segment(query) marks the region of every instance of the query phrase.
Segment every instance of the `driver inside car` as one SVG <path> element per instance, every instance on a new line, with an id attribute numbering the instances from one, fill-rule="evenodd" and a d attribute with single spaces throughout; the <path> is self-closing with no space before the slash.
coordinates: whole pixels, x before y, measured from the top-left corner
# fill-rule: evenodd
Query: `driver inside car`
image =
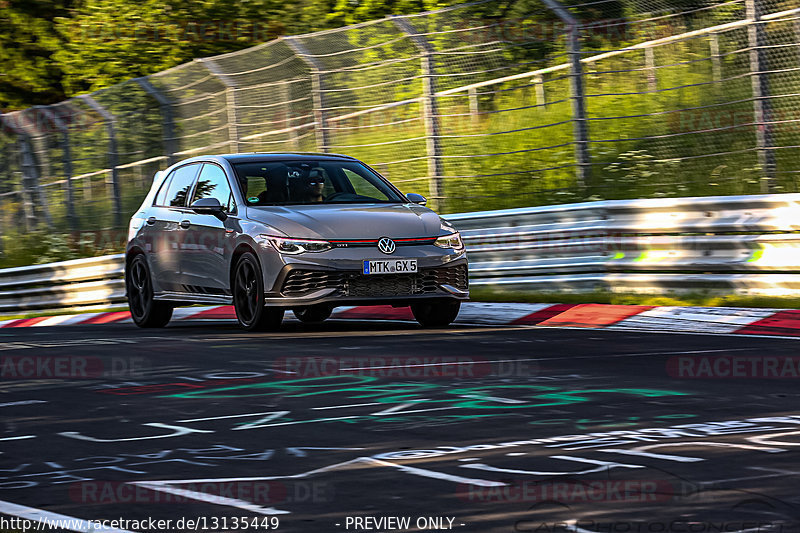
<path id="1" fill-rule="evenodd" d="M 301 165 L 301 167 L 293 168 L 289 171 L 289 190 L 291 199 L 300 203 L 321 203 L 325 199 L 323 193 L 325 183 L 322 174 L 319 169 L 309 167 L 308 165 Z"/>
<path id="2" fill-rule="evenodd" d="M 322 202 L 324 199 L 323 193 L 325 182 L 323 175 L 318 169 L 312 169 L 309 173 L 308 180 L 309 202 Z"/>

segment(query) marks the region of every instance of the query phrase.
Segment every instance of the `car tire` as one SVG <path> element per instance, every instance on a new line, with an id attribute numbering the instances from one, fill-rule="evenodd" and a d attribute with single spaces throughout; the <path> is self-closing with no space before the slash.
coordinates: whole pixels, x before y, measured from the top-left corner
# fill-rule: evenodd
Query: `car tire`
<path id="1" fill-rule="evenodd" d="M 264 294 L 263 279 L 260 265 L 252 252 L 246 252 L 241 256 L 236 264 L 233 280 L 232 292 L 237 319 L 242 328 L 249 331 L 275 331 L 280 327 L 284 314 L 284 309 L 279 307 L 265 307 L 264 302 Z"/>
<path id="2" fill-rule="evenodd" d="M 293 313 L 297 319 L 302 322 L 311 324 L 323 322 L 331 316 L 333 310 L 332 306 L 325 304 L 318 304 L 309 306 L 296 308 L 292 309 Z"/>
<path id="3" fill-rule="evenodd" d="M 170 321 L 174 308 L 168 303 L 154 300 L 154 296 L 151 273 L 144 255 L 138 254 L 132 260 L 126 270 L 126 292 L 131 316 L 135 324 L 142 328 L 157 328 L 164 327 Z"/>
<path id="4" fill-rule="evenodd" d="M 421 326 L 426 327 L 444 327 L 450 325 L 456 318 L 460 310 L 461 301 L 457 300 L 436 300 L 412 304 L 411 309 L 414 317 Z"/>

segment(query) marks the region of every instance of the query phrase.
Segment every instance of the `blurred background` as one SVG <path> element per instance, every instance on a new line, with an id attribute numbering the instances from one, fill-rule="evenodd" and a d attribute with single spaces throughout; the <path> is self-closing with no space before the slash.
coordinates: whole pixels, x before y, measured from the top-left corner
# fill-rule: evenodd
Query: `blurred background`
<path id="1" fill-rule="evenodd" d="M 601 200 L 797 192 L 800 173 L 800 11 L 795 0 L 493 0 L 462 4 L 420 1 L 189 1 L 175 7 L 156 0 L 0 0 L 0 268 L 110 253 L 124 249 L 126 223 L 148 190 L 154 173 L 183 158 L 208 153 L 293 150 L 345 153 L 365 160 L 404 191 L 424 194 L 441 214 Z"/>

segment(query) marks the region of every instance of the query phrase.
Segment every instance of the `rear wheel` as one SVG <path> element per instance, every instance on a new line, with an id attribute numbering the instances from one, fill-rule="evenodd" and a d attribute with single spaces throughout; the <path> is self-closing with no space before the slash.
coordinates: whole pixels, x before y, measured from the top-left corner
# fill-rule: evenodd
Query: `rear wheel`
<path id="1" fill-rule="evenodd" d="M 459 300 L 434 300 L 412 304 L 411 309 L 415 319 L 424 327 L 442 327 L 447 326 L 455 320 L 459 312 L 461 303 Z"/>
<path id="2" fill-rule="evenodd" d="M 305 323 L 320 323 L 322 322 L 331 316 L 333 308 L 329 305 L 325 304 L 319 304 L 310 306 L 298 308 L 294 308 L 292 311 L 296 318 Z"/>
<path id="3" fill-rule="evenodd" d="M 136 325 L 143 328 L 154 328 L 163 327 L 170 321 L 173 310 L 172 306 L 168 303 L 154 300 L 151 274 L 144 255 L 139 254 L 133 258 L 126 272 L 126 289 L 131 316 Z"/>
<path id="4" fill-rule="evenodd" d="M 285 309 L 276 307 L 265 307 L 263 281 L 260 266 L 256 258 L 250 251 L 241 256 L 236 266 L 233 289 L 234 305 L 238 321 L 241 327 L 249 331 L 264 331 L 277 330 L 281 325 Z"/>

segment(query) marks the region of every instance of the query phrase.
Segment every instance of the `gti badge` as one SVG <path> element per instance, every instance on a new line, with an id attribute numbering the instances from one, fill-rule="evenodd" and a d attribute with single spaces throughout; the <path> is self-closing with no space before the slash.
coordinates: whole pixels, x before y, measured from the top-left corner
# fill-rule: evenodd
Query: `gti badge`
<path id="1" fill-rule="evenodd" d="M 386 254 L 390 254 L 394 253 L 396 249 L 396 245 L 394 241 L 386 237 L 384 237 L 379 240 L 378 244 L 378 248 L 382 253 Z"/>

